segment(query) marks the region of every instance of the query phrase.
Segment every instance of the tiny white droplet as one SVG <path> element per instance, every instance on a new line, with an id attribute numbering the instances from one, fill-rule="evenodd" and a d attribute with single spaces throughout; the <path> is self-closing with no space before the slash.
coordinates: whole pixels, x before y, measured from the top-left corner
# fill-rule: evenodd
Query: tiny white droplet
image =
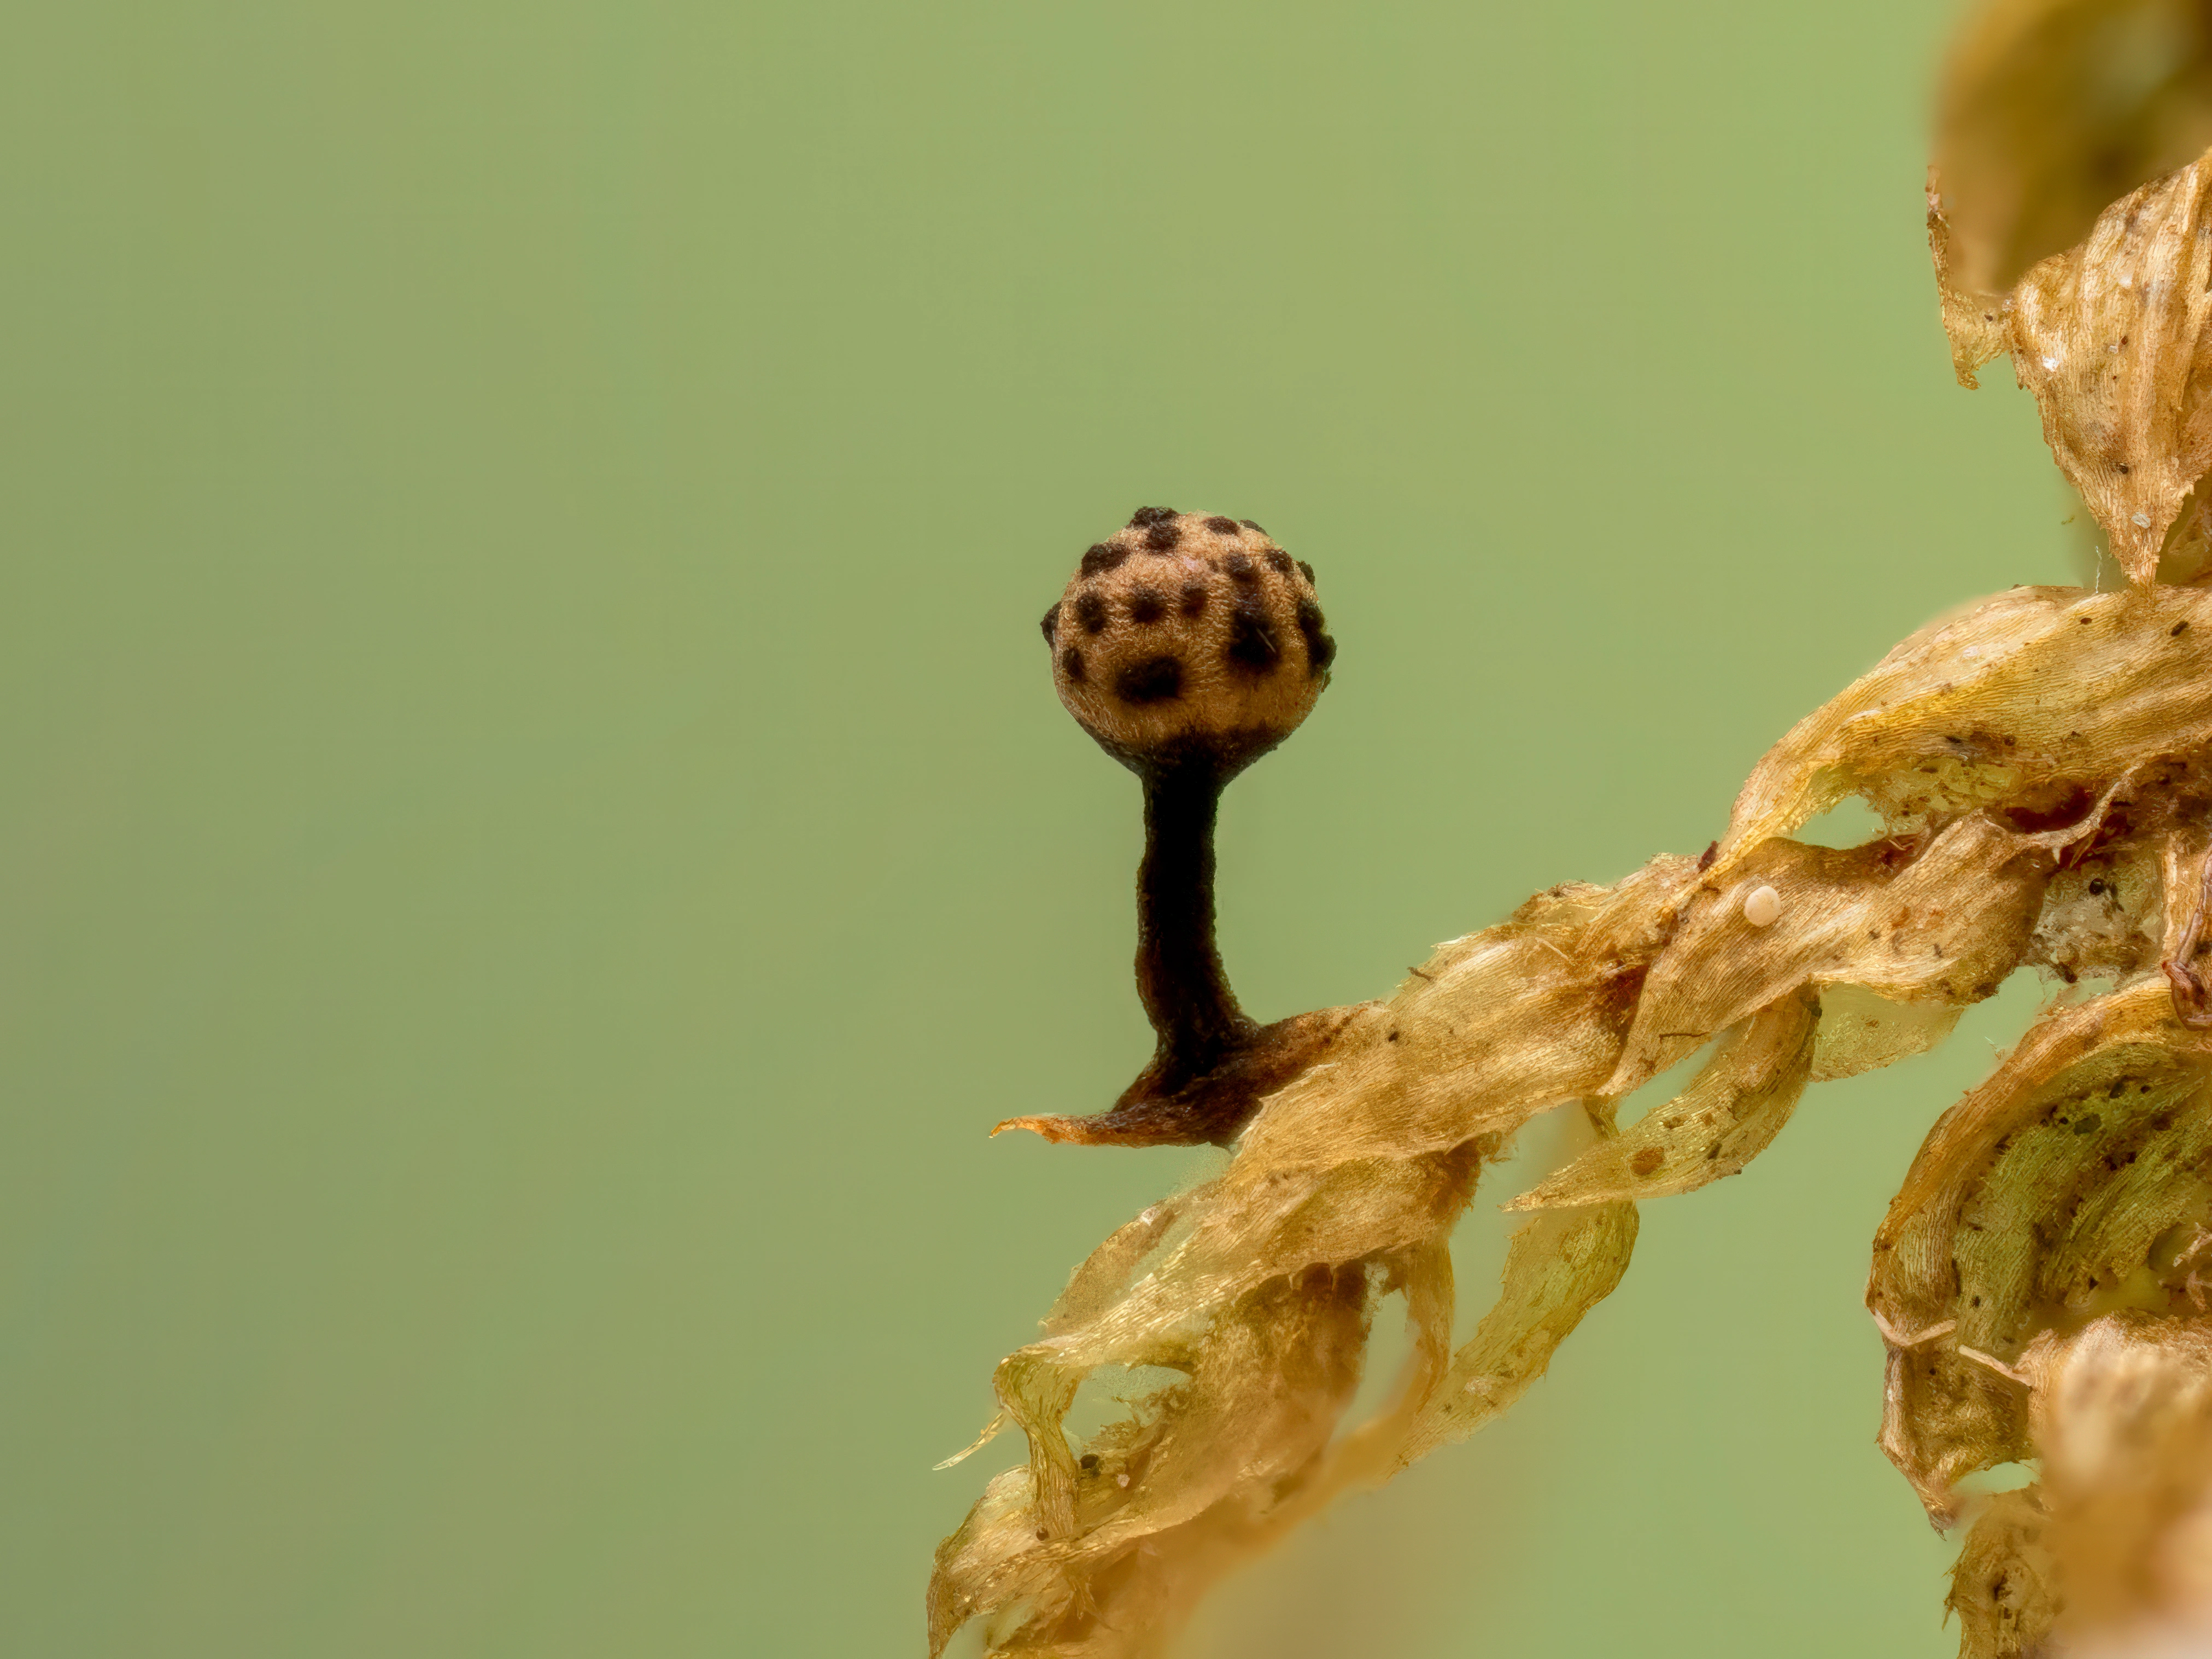
<path id="1" fill-rule="evenodd" d="M 1780 896 L 1771 885 L 1763 884 L 1751 890 L 1743 900 L 1742 913 L 1746 921 L 1753 927 L 1761 928 L 1770 926 L 1778 918 L 1782 908 Z"/>
<path id="2" fill-rule="evenodd" d="M 2041 359 L 2041 366 L 2047 371 L 2055 371 L 2059 365 L 2059 359 L 2054 356 L 2046 356 Z"/>
<path id="3" fill-rule="evenodd" d="M 1131 1478 L 1127 1473 L 1115 1475 L 1117 1487 L 1127 1488 L 1131 1485 Z"/>
<path id="4" fill-rule="evenodd" d="M 2139 528 L 2148 528 L 2152 522 L 2148 514 L 2139 512 L 2130 515 L 2130 522 Z"/>

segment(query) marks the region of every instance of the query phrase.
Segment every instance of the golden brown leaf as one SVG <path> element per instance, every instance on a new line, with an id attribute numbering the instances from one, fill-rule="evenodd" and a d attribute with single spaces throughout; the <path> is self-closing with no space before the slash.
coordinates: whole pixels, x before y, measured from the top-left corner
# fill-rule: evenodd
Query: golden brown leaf
<path id="1" fill-rule="evenodd" d="M 2031 1428 L 2042 1467 L 2041 1492 L 2051 1516 L 2047 1540 L 2065 1606 L 2060 1629 L 2078 1646 L 2103 1646 L 2112 1638 L 2138 1641 L 2150 1627 L 2198 1652 L 2212 1644 L 2212 1324 L 2200 1316 L 2177 1317 L 2130 1312 L 2099 1318 L 2068 1338 L 2045 1337 L 2023 1362 L 2033 1385 Z"/>
<path id="2" fill-rule="evenodd" d="M 1726 1038 L 1684 1093 L 1648 1112 L 1626 1132 L 1604 1139 L 1555 1175 L 1506 1206 L 1513 1210 L 1554 1208 L 1679 1194 L 1738 1172 L 1773 1139 L 1792 1112 L 1811 1073 L 1820 1013 L 1818 999 L 1802 989 L 1756 1012 Z"/>
<path id="3" fill-rule="evenodd" d="M 2049 845 L 2064 854 L 2072 845 L 2064 831 L 2095 830 L 2101 800 L 2153 764 L 2198 751 L 2212 720 L 2212 592 L 2169 587 L 2094 595 L 2075 588 L 2020 586 L 1938 620 L 1906 638 L 1865 676 L 1793 728 L 1757 765 L 1738 799 L 1714 869 L 1721 873 L 1770 837 L 1787 835 L 1850 796 L 1863 796 L 1897 833 L 1916 833 L 1978 807 L 1995 807 L 2021 830 L 2058 834 Z"/>
<path id="4" fill-rule="evenodd" d="M 2069 1334 L 2046 1330 L 2023 1353 L 2019 1371 L 2028 1392 L 2030 1440 L 2041 1468 L 2038 1483 L 1991 1500 L 1968 1536 L 1954 1573 L 1950 1605 L 1962 1615 L 1961 1659 L 2024 1659 L 2058 1652 L 2094 1659 L 2141 1659 L 2199 1654 L 2212 1647 L 2212 1321 L 2127 1310 L 2094 1319 Z"/>
<path id="5" fill-rule="evenodd" d="M 2038 261 L 2078 243 L 2106 206 L 2147 181 L 2187 164 L 2212 143 L 2212 27 L 2194 0 L 1996 0 L 1972 14 L 1947 55 L 1936 98 L 1936 154 L 1959 235 L 1961 283 L 1967 288 L 2001 292 Z"/>
<path id="6" fill-rule="evenodd" d="M 1557 1348 L 1589 1310 L 1615 1288 L 1627 1267 L 1638 1232 L 1638 1213 L 1632 1202 L 1610 1202 L 1577 1212 L 1542 1214 L 1522 1224 L 1510 1240 L 1500 1298 L 1468 1344 L 1454 1356 L 1450 1368 L 1396 1449 L 1395 1468 L 1407 1467 L 1437 1447 L 1468 1437 L 1508 1409 L 1547 1368 Z"/>
<path id="7" fill-rule="evenodd" d="M 2084 243 L 2033 266 L 2013 290 L 2009 331 L 2015 374 L 2037 398 L 2048 443 L 2060 466 L 2108 535 L 2112 556 L 2135 582 L 2149 584 L 2183 501 L 2212 463 L 2212 162 L 2201 159 L 2118 201 L 2100 216 Z"/>
<path id="8" fill-rule="evenodd" d="M 1961 1622 L 1960 1659 L 2034 1659 L 2044 1653 L 2061 1605 L 2054 1565 L 2045 1537 L 2050 1522 L 2039 1491 L 2033 1486 L 1995 1496 L 1975 1522 L 1954 1564 L 1947 1604 Z"/>
<path id="9" fill-rule="evenodd" d="M 1882 1443 L 1940 1525 L 1957 1517 L 1956 1481 L 1968 1473 L 2030 1455 L 2021 1355 L 2046 1330 L 2071 1328 L 2114 1306 L 2185 1308 L 2187 1288 L 2175 1279 L 2172 1235 L 2212 1200 L 2200 1167 L 2212 1157 L 2212 1038 L 2179 1024 L 2165 981 L 2148 978 L 2123 991 L 2045 1015 L 1989 1080 L 1947 1112 L 1930 1133 L 1876 1237 L 1867 1300 L 1889 1347 Z"/>
<path id="10" fill-rule="evenodd" d="M 1820 995 L 1820 1012 L 1810 1082 L 1820 1083 L 1849 1077 L 1887 1066 L 1938 1046 L 1956 1024 L 1964 1006 L 1933 1000 L 1898 1001 L 1859 986 L 1845 983 L 1823 986 Z"/>
<path id="11" fill-rule="evenodd" d="M 1936 277 L 1941 318 L 1950 348 L 1956 381 L 1965 389 L 1978 389 L 1979 368 L 2013 349 L 2010 325 L 2012 295 L 1969 285 L 1958 272 L 1954 230 L 1940 191 L 1938 173 L 1931 168 L 1926 192 L 1928 240 Z"/>
<path id="12" fill-rule="evenodd" d="M 2201 158 L 2212 143 L 2212 21 L 2192 0 L 2001 0 L 1980 9 L 1959 35 L 1942 77 L 1929 191 L 1929 233 L 1943 321 L 1959 380 L 1971 388 L 1980 364 L 2009 351 L 2020 381 L 2036 394 L 2051 452 L 2100 525 L 2112 556 L 2136 581 L 2197 580 L 2212 563 L 2212 550 L 2190 495 L 2207 466 L 2199 363 L 2204 329 L 2204 208 Z"/>
<path id="13" fill-rule="evenodd" d="M 1922 999 L 1961 1006 L 1991 994 L 2026 951 L 2057 852 L 2039 836 L 2008 829 L 1984 813 L 1970 813 L 1930 837 L 1833 850 L 1776 837 L 1715 868 L 1685 897 L 1678 931 L 1649 977 L 1620 1064 L 1606 1085 L 1607 1094 L 1624 1095 L 1692 1053 L 1707 1033 L 1729 1026 L 1802 986 L 1855 985 L 1902 1000 Z M 1775 894 L 1778 914 L 1762 929 L 1746 915 L 1750 896 L 1763 888 Z"/>

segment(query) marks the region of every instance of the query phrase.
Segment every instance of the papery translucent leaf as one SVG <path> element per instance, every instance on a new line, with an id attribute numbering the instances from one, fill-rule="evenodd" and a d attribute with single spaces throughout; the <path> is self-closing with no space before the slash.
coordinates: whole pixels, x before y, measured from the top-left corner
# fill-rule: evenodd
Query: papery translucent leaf
<path id="1" fill-rule="evenodd" d="M 1368 1318 L 1366 1274 L 1356 1265 L 1336 1269 L 1317 1266 L 1250 1291 L 1212 1326 L 1195 1352 L 1193 1374 L 1204 1386 L 1180 1385 L 1174 1409 L 1162 1413 L 1158 1436 L 1147 1449 L 1144 1470 L 1108 1514 L 1085 1526 L 1073 1558 L 1108 1556 L 1134 1539 L 1194 1520 L 1224 1497 L 1240 1492 L 1264 1510 L 1273 1485 L 1302 1468 L 1323 1448 L 1360 1377 Z M 1088 1483 L 1104 1495 L 1104 1485 L 1094 1478 Z"/>
<path id="2" fill-rule="evenodd" d="M 2165 982 L 2147 980 L 2124 991 L 2045 1016 L 1989 1080 L 1947 1112 L 1925 1141 L 1876 1238 L 1867 1299 L 1890 1348 L 1882 1444 L 1941 1523 L 1957 1515 L 1956 1482 L 1966 1473 L 2030 1455 L 2021 1356 L 2041 1333 L 2112 1306 L 2182 1306 L 2170 1235 L 2185 1221 L 2203 1216 L 2212 1193 L 2199 1170 L 2212 1155 L 2212 1040 L 2179 1025 Z"/>
<path id="3" fill-rule="evenodd" d="M 1403 1468 L 1441 1445 L 1466 1438 L 1510 1407 L 1547 1368 L 1556 1349 L 1595 1304 L 1610 1293 L 1626 1272 L 1638 1234 L 1635 1206 L 1623 1201 L 1577 1212 L 1542 1214 L 1522 1224 L 1510 1240 L 1499 1301 L 1460 1352 L 1405 1440 L 1396 1461 Z"/>
<path id="4" fill-rule="evenodd" d="M 992 1632 L 993 1652 L 1116 1659 L 1150 1651 L 1218 1573 L 1266 1537 L 1272 1510 L 1317 1468 L 1336 1420 L 1358 1383 L 1369 1316 L 1364 1269 L 1315 1267 L 1251 1291 L 1217 1318 L 1187 1359 L 1194 1380 L 1156 1393 L 1129 1419 L 1094 1437 L 1083 1457 L 1048 1462 L 1055 1490 L 1038 1492 L 1036 1448 L 1060 1440 L 1056 1421 L 1032 1429 L 1032 1466 L 997 1478 L 964 1526 L 940 1547 L 928 1597 L 933 1656 L 969 1617 L 1002 1613 L 1012 1623 Z M 1055 1395 L 1063 1377 L 1024 1394 L 1048 1368 L 1033 1364 L 1002 1387 L 1035 1410 Z"/>
<path id="5" fill-rule="evenodd" d="M 2011 334 L 2015 374 L 2039 401 L 2046 441 L 2063 470 L 2109 536 L 2112 555 L 2133 580 L 2148 584 L 2154 577 L 2166 537 L 2188 494 L 2212 460 L 2212 164 L 2200 160 L 2116 203 L 2101 216 L 2083 244 L 2032 267 L 2012 292 Z"/>
<path id="6" fill-rule="evenodd" d="M 2094 519 L 2113 561 L 2136 583 L 2195 581 L 2212 569 L 2212 532 L 2197 487 L 2212 463 L 2212 199 L 2208 199 L 2209 158 L 2201 158 L 2112 204 L 2078 246 L 2033 264 L 2008 293 L 1971 287 L 1957 274 L 1954 228 L 1930 179 L 1928 228 L 1942 315 L 1959 383 L 1972 389 L 1982 364 L 2009 352 L 2019 382 L 2036 397 L 2050 450 L 2084 509 Z"/>
<path id="7" fill-rule="evenodd" d="M 1716 868 L 1685 897 L 1678 931 L 1649 976 L 1620 1066 L 1605 1087 L 1607 1094 L 1624 1094 L 1692 1053 L 1705 1034 L 1729 1025 L 1807 984 L 1847 983 L 1869 987 L 1898 998 L 1922 997 L 1961 1006 L 1991 994 L 2027 949 L 2055 853 L 2035 839 L 1975 813 L 1955 822 L 1925 842 L 1879 842 L 1852 849 L 1832 849 L 1773 838 Z M 1779 903 L 1776 919 L 1760 927 L 1746 915 L 1749 896 L 1770 889 Z"/>
<path id="8" fill-rule="evenodd" d="M 2035 1659 L 2043 1653 L 2061 1604 L 2053 1562 L 2045 1536 L 2050 1522 L 2037 1490 L 2032 1487 L 1996 1495 L 1990 1501 L 1967 1535 L 1954 1566 L 1947 1605 L 1959 1615 L 1961 1627 L 1960 1659 Z"/>
<path id="9" fill-rule="evenodd" d="M 2057 871 L 2045 888 L 2044 906 L 2026 960 L 2048 968 L 2068 983 L 2087 976 L 2124 976 L 2155 970 L 2160 954 L 2162 882 L 2160 855 L 2154 842 L 2106 843 L 2095 855 Z"/>
<path id="10" fill-rule="evenodd" d="M 1953 226 L 1943 207 L 1936 173 L 1932 169 L 1927 193 L 1927 234 L 1936 279 L 1941 317 L 1951 352 L 1955 378 L 1962 387 L 1972 390 L 1978 387 L 1978 370 L 2012 349 L 2011 317 L 2012 296 L 2008 292 L 1994 292 L 1968 284 L 1957 270 Z"/>
<path id="11" fill-rule="evenodd" d="M 1696 873 L 1693 860 L 1661 857 L 1612 889 L 1568 884 L 1533 897 L 1504 924 L 1442 945 L 1393 998 L 1365 1042 L 1331 1066 L 1315 1069 L 1269 1102 L 1245 1134 L 1237 1163 L 1277 1173 L 1374 1157 L 1401 1158 L 1458 1144 L 1476 1133 L 1511 1131 L 1539 1111 L 1595 1092 L 1614 1067 L 1644 975 L 1662 946 L 1681 885 Z"/>
<path id="12" fill-rule="evenodd" d="M 1936 1001 L 1899 1001 L 1859 985 L 1824 984 L 1820 997 L 1820 1019 L 1810 1079 L 1814 1084 L 1855 1076 L 1937 1047 L 1956 1024 L 1964 1006 Z"/>
<path id="13" fill-rule="evenodd" d="M 1034 1542 L 1033 1497 L 1028 1468 L 1017 1467 L 995 1476 L 958 1528 L 939 1546 L 925 1602 L 929 1653 L 935 1659 L 958 1629 L 978 1613 L 994 1611 L 1000 1602 L 985 1596 L 1012 1600 L 1022 1588 L 1023 1564 Z M 1041 1589 L 1048 1586 L 1049 1577 L 1042 1561 L 1035 1561 L 1029 1572 Z"/>
<path id="14" fill-rule="evenodd" d="M 2203 732 L 2212 726 L 2212 592 L 2167 587 L 2096 595 L 2073 588 L 2021 586 L 1979 602 L 1916 631 L 1837 698 L 1799 723 L 1759 762 L 1739 797 L 1716 867 L 1724 872 L 1738 859 L 1852 795 L 1863 796 L 1897 831 L 1915 832 L 1980 806 L 1996 807 L 2021 830 L 2096 829 L 2092 810 L 2112 787 L 2148 763 L 2201 753 Z"/>
<path id="15" fill-rule="evenodd" d="M 1042 1322 L 1048 1334 L 1076 1328 L 1105 1310 L 1123 1293 L 1133 1273 L 1166 1240 L 1176 1224 L 1194 1212 L 1205 1210 L 1218 1195 L 1218 1183 L 1211 1182 L 1155 1204 L 1109 1236 L 1071 1275 L 1070 1280 Z"/>
<path id="16" fill-rule="evenodd" d="M 2195 0 L 1998 0 L 1974 9 L 1948 52 L 1938 88 L 1936 154 L 1959 234 L 1960 281 L 1968 287 L 2002 291 L 2038 261 L 2081 242 L 2100 211 L 2146 181 L 2175 170 L 2212 146 L 2212 27 Z"/>
<path id="17" fill-rule="evenodd" d="M 1820 1012 L 1817 997 L 1802 989 L 1754 1014 L 1726 1039 L 1684 1093 L 1650 1110 L 1626 1132 L 1600 1142 L 1562 1170 L 1506 1206 L 1514 1210 L 1553 1208 L 1682 1194 L 1739 1171 L 1775 1138 L 1794 1109 L 1810 1074 Z"/>

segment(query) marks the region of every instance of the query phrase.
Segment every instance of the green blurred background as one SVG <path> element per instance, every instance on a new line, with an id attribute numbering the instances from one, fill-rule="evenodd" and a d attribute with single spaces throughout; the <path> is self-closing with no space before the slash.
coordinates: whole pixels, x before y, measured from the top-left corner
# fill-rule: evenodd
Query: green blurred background
<path id="1" fill-rule="evenodd" d="M 1937 609 L 2015 581 L 2069 579 L 2031 404 L 1951 386 L 1921 234 L 1922 132 L 1944 6 L 796 3 L 796 0 L 244 4 L 27 9 L 0 55 L 6 560 L 0 566 L 0 1652 L 33 1659 L 918 1654 L 928 1553 L 1014 1444 L 933 1474 L 988 1414 L 988 1376 L 1097 1237 L 1216 1155 L 1078 1150 L 983 1134 L 1003 1115 L 1105 1104 L 1148 1048 L 1129 980 L 1137 792 L 1055 706 L 1035 623 L 1084 546 L 1146 501 L 1255 517 L 1318 569 L 1341 666 L 1307 728 L 1231 791 L 1223 825 L 1223 945 L 1245 1004 L 1263 1017 L 1386 993 L 1431 943 L 1489 923 L 1532 890 L 1705 845 L 1764 746 Z M 1941 1655 L 1942 1543 L 1875 1449 L 1881 1350 L 1859 1302 L 1869 1234 L 1924 1127 L 2033 1006 L 2016 987 L 1929 1059 L 1820 1092 L 1745 1180 L 1649 1207 L 1632 1273 L 1502 1425 L 1339 1511 L 1224 1589 L 1188 1636 L 1187 1656 Z M 1505 1187 L 1479 1197 L 1462 1282 L 1482 1296 Z"/>

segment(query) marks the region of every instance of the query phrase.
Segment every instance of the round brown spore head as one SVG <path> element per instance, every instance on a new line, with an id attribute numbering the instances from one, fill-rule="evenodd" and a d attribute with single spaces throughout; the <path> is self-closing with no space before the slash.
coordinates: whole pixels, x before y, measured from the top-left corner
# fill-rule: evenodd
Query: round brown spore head
<path id="1" fill-rule="evenodd" d="M 1147 507 L 1118 533 L 1091 547 L 1042 626 L 1060 699 L 1085 730 L 1111 754 L 1140 774 L 1191 761 L 1210 761 L 1225 778 L 1281 741 L 1303 720 L 1328 681 L 1335 650 L 1318 605 L 1311 567 L 1294 559 L 1251 521 Z"/>

